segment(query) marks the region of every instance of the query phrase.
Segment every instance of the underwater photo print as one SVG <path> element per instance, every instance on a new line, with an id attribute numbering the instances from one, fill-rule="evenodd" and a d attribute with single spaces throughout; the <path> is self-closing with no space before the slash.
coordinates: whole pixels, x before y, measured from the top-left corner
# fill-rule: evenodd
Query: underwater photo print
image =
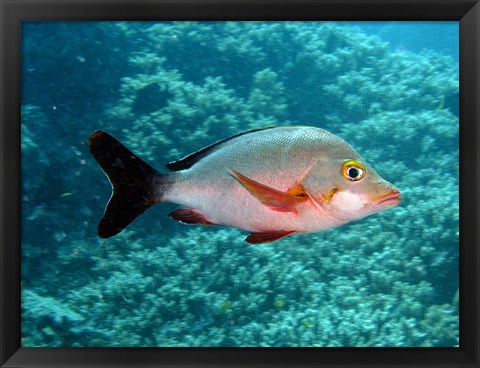
<path id="1" fill-rule="evenodd" d="M 22 74 L 21 139 L 22 168 L 22 347 L 459 347 L 459 22 L 175 22 L 23 22 L 22 27 Z"/>

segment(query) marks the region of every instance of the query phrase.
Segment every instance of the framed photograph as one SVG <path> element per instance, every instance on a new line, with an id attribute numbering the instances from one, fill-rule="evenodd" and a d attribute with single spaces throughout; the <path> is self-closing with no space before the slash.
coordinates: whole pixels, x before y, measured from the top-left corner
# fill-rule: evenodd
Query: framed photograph
<path id="1" fill-rule="evenodd" d="M 480 367 L 479 340 L 479 141 L 479 1 L 247 1 L 42 1 L 23 2 L 3 0 L 1 63 L 1 294 L 0 363 L 1 367 L 100 366 L 162 367 L 173 366 L 227 366 L 412 367 L 416 366 Z"/>

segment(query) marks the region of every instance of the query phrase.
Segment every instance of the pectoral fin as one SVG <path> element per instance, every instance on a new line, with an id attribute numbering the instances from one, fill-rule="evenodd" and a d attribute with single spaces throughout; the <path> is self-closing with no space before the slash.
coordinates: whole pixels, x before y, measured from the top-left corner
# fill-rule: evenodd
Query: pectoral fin
<path id="1" fill-rule="evenodd" d="M 266 243 L 275 241 L 296 233 L 295 229 L 288 231 L 273 231 L 261 232 L 251 233 L 245 240 L 246 242 L 254 244 Z"/>
<path id="2" fill-rule="evenodd" d="M 273 210 L 283 212 L 296 212 L 296 205 L 308 199 L 308 197 L 304 193 L 294 192 L 296 194 L 285 193 L 257 182 L 229 168 L 230 175 L 234 178 L 257 199 L 263 204 Z"/>

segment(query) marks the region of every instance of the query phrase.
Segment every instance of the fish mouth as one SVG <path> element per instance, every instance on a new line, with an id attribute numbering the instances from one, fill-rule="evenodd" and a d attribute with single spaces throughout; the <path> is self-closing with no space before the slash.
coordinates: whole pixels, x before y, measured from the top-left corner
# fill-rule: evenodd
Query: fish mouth
<path id="1" fill-rule="evenodd" d="M 395 206 L 401 203 L 402 198 L 401 197 L 401 192 L 397 190 L 393 190 L 393 191 L 382 197 L 371 203 L 372 204 L 368 207 L 373 207 L 378 208 L 379 206 L 382 208 L 387 208 Z"/>

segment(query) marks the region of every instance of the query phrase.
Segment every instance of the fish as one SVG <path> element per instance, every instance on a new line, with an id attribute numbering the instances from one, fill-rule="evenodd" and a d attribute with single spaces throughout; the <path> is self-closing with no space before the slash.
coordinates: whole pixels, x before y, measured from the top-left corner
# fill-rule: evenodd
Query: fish
<path id="1" fill-rule="evenodd" d="M 88 141 L 90 151 L 111 183 L 112 193 L 98 227 L 98 235 L 102 238 L 109 238 L 119 233 L 150 207 L 158 203 L 171 202 L 181 205 L 168 215 L 172 218 L 185 224 L 221 225 L 249 231 L 245 241 L 252 244 L 269 243 L 295 234 L 319 232 L 348 223 L 391 208 L 401 203 L 401 192 L 397 187 L 380 177 L 368 163 L 343 139 L 323 129 L 309 126 L 278 126 L 256 129 L 237 134 L 201 149 L 181 159 L 165 164 L 166 170 L 158 171 L 133 153 L 115 138 L 106 132 L 99 130 L 91 134 Z"/>

